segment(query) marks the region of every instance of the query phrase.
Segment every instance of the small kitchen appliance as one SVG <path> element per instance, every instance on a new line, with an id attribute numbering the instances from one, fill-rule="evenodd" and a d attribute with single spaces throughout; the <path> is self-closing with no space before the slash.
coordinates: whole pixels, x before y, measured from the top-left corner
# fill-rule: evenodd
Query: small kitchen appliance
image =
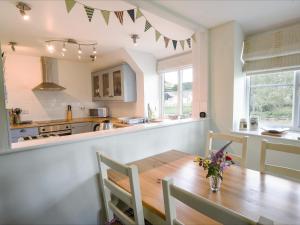
<path id="1" fill-rule="evenodd" d="M 108 108 L 106 107 L 101 107 L 99 108 L 89 109 L 89 113 L 91 117 L 96 117 L 105 118 L 109 116 L 108 113 Z"/>

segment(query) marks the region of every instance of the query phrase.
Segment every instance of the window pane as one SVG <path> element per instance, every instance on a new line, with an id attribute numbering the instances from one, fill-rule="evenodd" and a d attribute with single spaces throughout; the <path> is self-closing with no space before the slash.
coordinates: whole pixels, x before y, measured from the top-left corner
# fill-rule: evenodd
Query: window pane
<path id="1" fill-rule="evenodd" d="M 294 86 L 294 72 L 281 72 L 279 73 L 269 74 L 263 75 L 251 76 L 250 81 L 250 116 L 254 115 L 259 116 L 260 120 L 260 124 L 263 126 L 292 126 L 293 110 Z"/>
<path id="2" fill-rule="evenodd" d="M 177 110 L 178 102 L 178 92 L 177 94 L 178 88 L 178 72 L 176 71 L 172 71 L 174 72 L 169 72 L 164 74 L 164 114 L 167 115 L 174 115 L 178 114 Z"/>
<path id="3" fill-rule="evenodd" d="M 186 116 L 184 117 L 191 117 L 192 111 L 192 86 L 193 76 L 193 72 L 192 68 L 187 68 L 189 69 L 183 69 L 182 72 L 182 114 Z"/>

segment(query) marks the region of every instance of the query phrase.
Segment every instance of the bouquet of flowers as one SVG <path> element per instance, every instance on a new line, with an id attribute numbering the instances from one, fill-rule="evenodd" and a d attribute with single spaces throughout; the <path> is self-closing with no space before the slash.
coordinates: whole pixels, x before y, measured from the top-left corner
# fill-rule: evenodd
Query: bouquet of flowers
<path id="1" fill-rule="evenodd" d="M 217 187 L 212 187 L 213 191 L 217 191 L 215 189 L 219 190 L 218 189 L 220 186 L 220 181 L 218 180 L 223 180 L 223 173 L 225 169 L 234 163 L 228 152 L 225 152 L 225 149 L 233 142 L 229 142 L 220 149 L 220 150 L 216 151 L 212 151 L 208 157 L 203 159 L 199 156 L 195 158 L 195 162 L 199 163 L 199 166 L 203 167 L 204 169 L 208 171 L 206 177 L 207 178 L 211 177 L 211 186 L 214 185 Z"/>

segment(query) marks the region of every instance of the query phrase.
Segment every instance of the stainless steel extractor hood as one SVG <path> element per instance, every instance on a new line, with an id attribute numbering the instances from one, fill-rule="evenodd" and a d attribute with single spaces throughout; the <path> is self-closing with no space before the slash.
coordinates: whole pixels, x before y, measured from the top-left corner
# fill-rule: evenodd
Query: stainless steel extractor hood
<path id="1" fill-rule="evenodd" d="M 42 70 L 42 74 L 43 78 L 42 83 L 37 86 L 34 89 L 33 87 L 33 91 L 60 91 L 65 90 L 65 88 L 57 84 L 58 78 L 58 66 L 57 59 L 48 57 L 41 57 Z"/>

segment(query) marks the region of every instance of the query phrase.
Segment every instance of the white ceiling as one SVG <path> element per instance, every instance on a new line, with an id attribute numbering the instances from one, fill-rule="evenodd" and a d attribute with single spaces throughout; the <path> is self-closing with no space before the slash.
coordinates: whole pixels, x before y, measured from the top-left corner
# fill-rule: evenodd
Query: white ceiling
<path id="1" fill-rule="evenodd" d="M 155 37 L 155 33 L 153 28 L 144 33 L 145 19 L 140 17 L 134 24 L 128 15 L 124 13 L 124 25 L 122 26 L 114 14 L 110 15 L 109 27 L 106 25 L 100 11 L 95 11 L 92 22 L 89 22 L 84 9 L 82 5 L 76 4 L 70 13 L 67 13 L 64 1 L 45 0 L 41 1 L 31 0 L 23 0 L 32 7 L 29 21 L 24 21 L 16 7 L 14 1 L 0 0 L 0 39 L 4 50 L 11 51 L 7 44 L 10 40 L 18 43 L 17 50 L 18 54 L 45 55 L 50 56 L 45 47 L 45 40 L 61 38 L 73 38 L 79 40 L 86 40 L 98 42 L 98 54 L 102 55 L 108 52 L 121 48 L 128 48 L 151 53 L 158 58 L 162 58 L 175 54 L 183 53 L 179 44 L 176 51 L 174 51 L 171 40 L 167 49 L 164 46 L 164 42 L 161 37 L 156 44 Z M 152 14 L 144 10 L 141 10 L 152 24 L 165 35 L 175 39 L 184 39 L 190 37 L 194 31 L 182 27 Z M 84 1 L 80 1 L 92 7 L 113 10 L 126 10 L 135 7 L 123 1 Z M 77 47 L 68 50 L 64 58 L 73 59 L 77 59 Z M 132 33 L 137 33 L 140 37 L 138 46 L 134 46 L 130 36 Z M 62 59 L 61 52 L 62 45 L 57 45 L 57 51 L 51 55 Z M 85 59 L 89 59 L 92 48 L 81 48 L 86 52 Z"/>
<path id="2" fill-rule="evenodd" d="M 196 23 L 201 24 L 209 28 L 234 20 L 240 23 L 245 33 L 250 34 L 275 28 L 300 21 L 300 0 L 236 0 L 232 1 L 224 0 L 190 0 L 186 1 L 176 0 L 170 0 L 166 1 L 162 0 L 155 0 L 156 4 L 166 7 L 175 12 L 183 15 Z"/>
<path id="3" fill-rule="evenodd" d="M 106 25 L 99 11 L 95 11 L 92 22 L 88 22 L 84 9 L 81 5 L 76 5 L 69 14 L 66 11 L 64 1 L 45 0 L 41 1 L 33 0 L 23 0 L 31 5 L 32 9 L 30 13 L 31 18 L 30 21 L 24 21 L 15 6 L 16 0 L 0 0 L 0 39 L 4 50 L 11 51 L 7 44 L 10 40 L 18 42 L 17 52 L 21 54 L 42 55 L 52 55 L 46 51 L 45 44 L 45 40 L 60 38 L 74 38 L 80 40 L 98 41 L 98 54 L 102 55 L 120 48 L 127 48 L 150 53 L 159 59 L 183 52 L 178 44 L 175 52 L 170 41 L 168 49 L 164 49 L 164 42 L 162 38 L 156 44 L 154 29 L 144 32 L 145 19 L 141 18 L 133 24 L 127 13 L 125 14 L 123 27 L 119 22 L 113 13 L 111 14 L 109 26 Z M 261 0 L 251 1 L 241 0 L 229 1 L 221 0 L 215 1 L 193 0 L 153 0 L 146 3 L 156 5 L 156 9 L 164 10 L 173 15 L 177 20 L 166 17 L 153 8 L 145 7 L 142 11 L 154 26 L 167 36 L 176 39 L 184 39 L 190 36 L 193 32 L 191 28 L 185 28 L 179 25 L 186 24 L 183 22 L 191 22 L 195 24 L 200 24 L 209 28 L 234 20 L 238 21 L 246 33 L 250 34 L 292 23 L 300 20 L 300 1 L 296 0 L 271 0 L 265 1 Z M 135 7 L 130 2 L 144 2 L 142 1 L 129 0 L 121 1 L 103 0 L 99 1 L 87 0 L 80 1 L 93 7 L 111 10 L 123 10 Z M 73 59 L 77 59 L 77 49 L 73 48 L 68 50 L 64 58 Z M 140 34 L 139 44 L 136 48 L 132 42 L 129 36 L 134 33 Z M 63 58 L 60 54 L 62 46 L 57 45 L 57 51 L 51 56 Z M 85 52 L 85 59 L 89 60 L 89 56 L 93 49 L 83 49 Z M 183 23 L 178 23 L 178 18 L 182 19 Z M 168 18 L 168 20 L 162 18 Z"/>

